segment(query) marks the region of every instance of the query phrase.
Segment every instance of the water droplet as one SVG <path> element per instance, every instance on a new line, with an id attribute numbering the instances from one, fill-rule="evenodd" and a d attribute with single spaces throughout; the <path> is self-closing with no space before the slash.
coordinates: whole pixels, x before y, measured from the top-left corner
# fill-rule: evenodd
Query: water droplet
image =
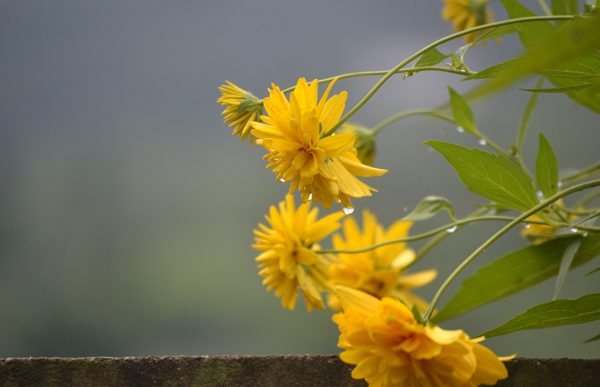
<path id="1" fill-rule="evenodd" d="M 560 181 L 558 181 L 557 186 L 560 187 L 561 187 L 563 183 Z"/>
<path id="2" fill-rule="evenodd" d="M 350 207 L 343 207 L 343 209 L 342 210 L 345 215 L 349 215 L 353 213 L 354 212 L 354 208 Z"/>
<path id="3" fill-rule="evenodd" d="M 285 183 L 286 182 L 284 178 L 280 178 L 279 181 L 283 183 Z"/>
<path id="4" fill-rule="evenodd" d="M 530 228 L 530 224 L 528 223 L 524 223 L 523 227 L 524 225 L 524 229 L 525 227 L 526 229 Z"/>
<path id="5" fill-rule="evenodd" d="M 584 237 L 585 237 L 589 234 L 588 233 L 587 231 L 583 231 L 581 235 Z"/>
<path id="6" fill-rule="evenodd" d="M 312 193 L 310 193 L 308 199 L 308 201 L 311 201 L 313 196 Z"/>
<path id="7" fill-rule="evenodd" d="M 487 143 L 486 140 L 482 139 L 481 139 L 478 141 L 480 145 L 484 146 L 488 144 Z"/>
<path id="8" fill-rule="evenodd" d="M 570 231 L 574 233 L 578 232 L 578 229 L 576 228 L 570 228 Z"/>
<path id="9" fill-rule="evenodd" d="M 456 224 L 455 226 L 454 226 L 450 228 L 446 229 L 446 232 L 451 233 L 453 233 L 457 228 Z"/>
<path id="10" fill-rule="evenodd" d="M 460 126 L 457 126 L 457 131 L 460 133 L 464 133 L 464 129 Z"/>
<path id="11" fill-rule="evenodd" d="M 341 201 L 338 197 L 336 200 L 335 198 L 336 203 L 341 203 Z"/>
<path id="12" fill-rule="evenodd" d="M 545 199 L 545 197 L 542 192 L 543 191 L 538 191 L 540 190 L 536 191 L 536 196 L 537 194 L 538 199 L 543 200 Z"/>

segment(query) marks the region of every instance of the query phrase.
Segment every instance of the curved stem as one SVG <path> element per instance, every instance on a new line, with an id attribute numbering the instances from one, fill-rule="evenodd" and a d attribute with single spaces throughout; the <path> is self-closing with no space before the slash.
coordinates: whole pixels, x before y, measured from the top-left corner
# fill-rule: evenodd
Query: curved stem
<path id="1" fill-rule="evenodd" d="M 413 236 L 386 241 L 362 249 L 348 250 L 316 250 L 315 253 L 320 254 L 356 254 L 370 251 L 387 245 L 412 241 L 428 238 L 429 237 L 453 228 L 469 223 L 482 220 L 489 220 L 512 221 L 516 218 L 511 217 L 491 216 L 485 217 L 467 218 L 445 225 L 424 233 Z M 523 223 L 546 224 L 544 221 L 532 219 L 530 220 L 524 220 Z M 563 226 L 568 226 L 568 223 Z"/>
<path id="2" fill-rule="evenodd" d="M 393 123 L 403 118 L 408 117 L 414 115 L 424 114 L 429 115 L 454 123 L 453 119 L 441 113 L 440 111 L 432 109 L 414 109 L 401 112 L 390 117 L 378 124 L 373 128 L 373 135 L 375 135 L 383 129 Z"/>
<path id="3" fill-rule="evenodd" d="M 594 175 L 600 173 L 600 162 L 596 163 L 596 164 L 592 165 L 581 171 L 576 172 L 566 176 L 561 180 L 563 185 L 567 185 Z"/>
<path id="4" fill-rule="evenodd" d="M 326 137 L 332 134 L 370 99 L 381 86 L 395 73 L 403 67 L 430 49 L 459 37 L 475 32 L 501 26 L 529 22 L 555 20 L 570 20 L 575 17 L 572 15 L 559 15 L 555 16 L 540 16 L 520 18 L 491 23 L 479 26 L 455 33 L 438 40 L 427 46 L 400 63 L 392 69 L 383 77 L 376 84 L 366 96 L 352 109 L 345 115 L 326 133 L 321 137 Z"/>
<path id="5" fill-rule="evenodd" d="M 450 68 L 446 67 L 436 66 L 424 66 L 422 67 L 396 70 L 395 74 L 406 73 L 414 73 L 422 71 L 434 71 L 445 72 L 465 76 L 469 75 L 476 74 L 476 72 L 468 71 L 464 71 L 454 70 Z M 321 79 L 317 81 L 318 84 L 327 83 L 331 82 L 336 79 L 342 79 L 365 76 L 386 75 L 392 70 L 385 70 L 383 71 L 373 71 L 359 72 L 349 73 L 327 78 Z M 282 90 L 283 93 L 287 93 L 293 91 L 297 86 L 293 86 L 286 89 Z"/>
<path id="6" fill-rule="evenodd" d="M 585 183 L 583 183 L 560 192 L 520 215 L 500 230 L 478 248 L 466 259 L 462 262 L 446 280 L 435 295 L 427 311 L 423 316 L 423 320 L 427 322 L 428 321 L 440 298 L 448 286 L 465 267 L 471 262 L 489 246 L 517 224 L 523 221 L 527 218 L 563 197 L 567 196 L 571 194 L 591 187 L 600 186 L 600 180 L 595 180 Z"/>

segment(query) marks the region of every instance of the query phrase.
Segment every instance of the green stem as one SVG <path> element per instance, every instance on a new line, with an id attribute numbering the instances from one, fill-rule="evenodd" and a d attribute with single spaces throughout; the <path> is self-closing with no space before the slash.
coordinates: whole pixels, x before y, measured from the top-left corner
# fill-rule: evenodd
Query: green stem
<path id="1" fill-rule="evenodd" d="M 575 17 L 572 15 L 558 15 L 556 16 L 540 16 L 520 18 L 491 23 L 479 26 L 455 33 L 438 40 L 427 46 L 400 63 L 383 76 L 365 97 L 352 109 L 345 115 L 326 133 L 321 137 L 326 137 L 332 134 L 367 102 L 384 83 L 394 74 L 403 67 L 420 56 L 428 50 L 459 37 L 475 32 L 501 26 L 529 22 L 555 20 L 570 20 Z"/>
<path id="2" fill-rule="evenodd" d="M 433 238 L 428 241 L 416 254 L 415 258 L 407 267 L 407 268 L 413 265 L 417 262 L 438 243 L 451 234 L 447 232 L 441 232 Z M 487 208 L 480 208 L 469 215 L 465 219 L 475 218 L 485 213 L 490 210 Z M 461 228 L 462 226 L 457 227 Z"/>
<path id="3" fill-rule="evenodd" d="M 468 75 L 476 74 L 476 72 L 455 70 L 446 67 L 436 66 L 426 66 L 422 67 L 406 69 L 400 69 L 393 74 L 406 73 L 410 73 L 424 71 L 437 71 L 450 73 L 454 74 L 467 76 Z M 333 77 L 317 80 L 318 84 L 328 83 L 336 79 L 343 79 L 356 77 L 367 76 L 383 75 L 387 74 L 392 70 L 385 70 L 383 71 L 377 71 L 357 72 L 344 74 Z M 281 92 L 286 93 L 293 91 L 296 87 L 295 86 L 286 89 Z"/>
<path id="4" fill-rule="evenodd" d="M 390 117 L 378 124 L 373 128 L 373 134 L 374 136 L 378 133 L 383 129 L 393 123 L 403 118 L 408 117 L 414 115 L 424 114 L 429 115 L 454 123 L 453 119 L 443 114 L 437 110 L 429 109 L 414 109 L 401 112 Z"/>
<path id="5" fill-rule="evenodd" d="M 538 2 L 540 6 L 546 15 L 551 16 L 552 14 L 552 12 L 547 5 L 544 0 L 538 0 Z"/>
<path id="6" fill-rule="evenodd" d="M 600 196 L 600 190 L 590 192 L 583 197 L 577 202 L 573 205 L 574 208 L 578 208 L 584 206 L 591 201 L 597 197 Z"/>
<path id="7" fill-rule="evenodd" d="M 592 165 L 581 171 L 576 172 L 572 174 L 565 176 L 561 181 L 563 185 L 567 185 L 575 182 L 592 176 L 596 174 L 600 173 L 600 162 Z"/>
<path id="8" fill-rule="evenodd" d="M 509 217 L 491 216 L 485 216 L 487 217 L 467 218 L 448 224 L 427 232 L 413 236 L 386 241 L 362 249 L 348 250 L 316 250 L 315 253 L 320 254 L 356 254 L 370 251 L 387 245 L 413 241 L 427 238 L 450 229 L 469 223 L 482 220 L 489 220 L 512 221 L 516 218 Z M 544 221 L 532 219 L 530 220 L 524 220 L 523 223 L 546 224 Z M 568 224 L 564 224 L 564 228 L 570 225 Z"/>
<path id="9" fill-rule="evenodd" d="M 596 180 L 576 185 L 556 194 L 527 211 L 512 221 L 500 230 L 478 248 L 466 259 L 462 262 L 446 280 L 439 289 L 435 295 L 427 311 L 423 316 L 423 320 L 426 322 L 430 319 L 431 315 L 437 304 L 441 296 L 449 285 L 467 265 L 471 262 L 489 246 L 516 225 L 524 220 L 528 217 L 534 214 L 563 197 L 564 197 L 576 192 L 600 185 L 600 180 Z"/>
<path id="10" fill-rule="evenodd" d="M 565 212 L 565 213 L 574 215 L 581 216 L 592 214 L 597 212 L 600 211 L 600 208 L 585 210 L 580 211 L 571 209 L 563 206 L 557 205 L 556 205 L 560 211 Z"/>

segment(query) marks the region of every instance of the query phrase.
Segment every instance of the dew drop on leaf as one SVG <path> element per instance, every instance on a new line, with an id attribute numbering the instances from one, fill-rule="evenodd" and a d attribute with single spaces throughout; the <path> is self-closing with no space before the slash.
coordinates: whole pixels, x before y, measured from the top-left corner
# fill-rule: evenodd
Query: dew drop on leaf
<path id="1" fill-rule="evenodd" d="M 451 233 L 453 233 L 457 228 L 456 224 L 455 226 L 451 227 L 447 229 L 446 228 L 446 232 Z"/>

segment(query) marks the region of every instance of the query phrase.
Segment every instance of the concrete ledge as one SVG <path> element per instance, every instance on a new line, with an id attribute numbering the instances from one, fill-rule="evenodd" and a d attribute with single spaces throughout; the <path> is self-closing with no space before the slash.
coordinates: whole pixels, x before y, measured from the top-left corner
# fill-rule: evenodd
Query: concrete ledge
<path id="1" fill-rule="evenodd" d="M 308 355 L 304 356 L 236 356 L 170 357 L 86 358 L 18 358 L 0 359 L 0 387 L 214 387 L 320 387 L 339 386 L 350 387 L 367 386 L 367 382 L 352 379 L 350 375 L 352 367 L 340 361 L 338 356 Z M 600 359 L 537 359 L 517 358 L 507 363 L 509 378 L 498 383 L 498 387 L 529 387 L 533 386 L 556 387 L 600 387 Z"/>

